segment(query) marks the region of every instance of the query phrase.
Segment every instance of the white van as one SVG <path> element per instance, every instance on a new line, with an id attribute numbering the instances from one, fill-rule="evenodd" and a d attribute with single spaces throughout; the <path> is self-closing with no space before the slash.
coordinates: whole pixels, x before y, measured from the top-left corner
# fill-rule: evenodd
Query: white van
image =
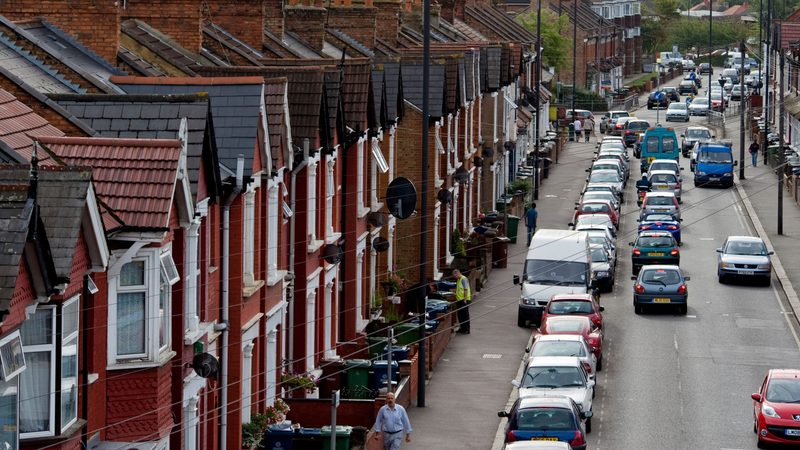
<path id="1" fill-rule="evenodd" d="M 588 234 L 582 231 L 547 229 L 538 229 L 533 236 L 528 251 L 522 275 L 514 275 L 514 284 L 521 284 L 521 294 L 518 310 L 518 326 L 523 327 L 530 323 L 538 327 L 545 306 L 553 295 L 595 292 L 591 277 L 592 273 Z"/>

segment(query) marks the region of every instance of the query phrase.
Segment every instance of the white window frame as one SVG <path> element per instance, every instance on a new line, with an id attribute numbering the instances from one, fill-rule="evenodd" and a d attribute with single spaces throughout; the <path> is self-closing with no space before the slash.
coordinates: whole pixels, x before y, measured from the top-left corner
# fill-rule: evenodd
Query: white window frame
<path id="1" fill-rule="evenodd" d="M 361 331 L 368 324 L 368 320 L 364 320 L 363 307 L 364 304 L 363 299 L 364 288 L 363 290 L 364 270 L 364 261 L 366 249 L 366 234 L 357 241 L 356 252 L 355 285 L 356 314 L 355 315 L 356 319 L 357 331 Z"/>
<path id="2" fill-rule="evenodd" d="M 199 234 L 200 224 L 200 220 L 196 219 L 192 221 L 187 230 L 187 243 L 185 253 L 185 314 L 184 331 L 187 343 L 191 343 L 199 337 L 199 325 L 200 297 L 199 293 L 200 279 L 200 238 Z"/>
<path id="3" fill-rule="evenodd" d="M 109 369 L 126 369 L 132 366 L 147 366 L 160 364 L 171 358 L 171 303 L 172 289 L 169 289 L 169 297 L 165 303 L 166 311 L 160 311 L 160 301 L 162 274 L 166 272 L 162 267 L 162 261 L 171 261 L 172 257 L 171 243 L 161 247 L 153 247 L 141 248 L 128 260 L 119 264 L 119 269 L 109 272 L 108 291 L 108 346 L 107 353 Z M 140 353 L 121 355 L 117 354 L 117 296 L 123 292 L 145 292 L 143 313 L 144 321 L 144 352 Z M 144 262 L 144 285 L 132 286 L 119 286 L 121 268 L 126 264 L 138 261 Z M 159 326 L 161 318 L 165 319 L 164 324 L 166 340 L 164 347 L 159 345 Z M 168 280 L 171 288 L 177 279 Z"/>
<path id="4" fill-rule="evenodd" d="M 12 444 L 14 449 L 20 449 L 19 442 L 20 437 L 19 434 L 19 394 L 20 396 L 18 377 L 14 377 L 9 380 L 4 380 L 0 381 L 0 398 L 8 396 L 8 397 L 12 396 L 16 397 L 13 403 L 15 410 L 14 430 L 15 436 L 14 442 Z"/>
<path id="5" fill-rule="evenodd" d="M 443 185 L 444 181 L 441 176 L 440 166 L 441 160 L 441 155 L 447 153 L 443 145 L 440 132 L 442 125 L 441 120 L 435 122 L 434 131 L 434 143 L 435 147 L 434 158 L 435 187 L 439 188 Z"/>
<path id="6" fill-rule="evenodd" d="M 312 254 L 320 245 L 317 240 L 317 211 L 318 207 L 317 200 L 317 168 L 319 161 L 319 152 L 312 158 L 308 160 L 307 171 L 308 175 L 307 179 L 308 195 L 307 204 L 308 202 L 307 213 L 307 228 L 308 252 Z"/>
<path id="7" fill-rule="evenodd" d="M 357 195 L 358 217 L 363 217 L 370 211 L 365 206 L 365 193 L 366 189 L 365 182 L 365 150 L 366 136 L 359 138 L 356 149 L 357 149 Z"/>
<path id="8" fill-rule="evenodd" d="M 267 190 L 267 241 L 266 245 L 267 249 L 267 278 L 269 287 L 275 285 L 282 277 L 278 270 L 278 254 L 279 238 L 278 234 L 279 222 L 279 203 L 283 204 L 279 194 L 281 187 L 280 181 L 275 180 L 271 180 L 268 185 Z"/>
<path id="9" fill-rule="evenodd" d="M 254 264 L 255 258 L 255 191 L 251 184 L 247 189 L 244 195 L 244 223 L 242 239 L 243 239 L 243 282 L 244 286 L 253 286 L 255 282 Z"/>
<path id="10" fill-rule="evenodd" d="M 41 353 L 46 352 L 50 354 L 49 394 L 42 393 L 41 395 L 47 395 L 49 404 L 48 426 L 47 430 L 23 433 L 20 428 L 19 440 L 44 437 L 50 437 L 55 435 L 55 428 L 56 384 L 56 336 L 58 332 L 56 327 L 57 309 L 55 305 L 44 305 L 36 308 L 36 312 L 49 310 L 51 314 L 50 318 L 53 335 L 49 336 L 49 344 L 24 345 L 24 336 L 23 338 L 23 349 L 28 363 L 25 371 L 20 378 L 19 400 L 20 406 L 19 410 L 21 423 L 21 414 L 25 407 L 22 395 L 23 391 L 22 384 L 26 374 L 34 369 L 27 354 L 34 353 Z"/>
<path id="11" fill-rule="evenodd" d="M 447 145 L 446 150 L 447 167 L 448 175 L 454 173 L 456 167 L 455 164 L 455 148 L 453 144 L 452 135 L 452 128 L 453 116 L 449 113 L 447 117 L 446 141 Z"/>
<path id="12" fill-rule="evenodd" d="M 64 397 L 65 379 L 69 381 L 65 376 L 62 364 L 64 352 L 67 348 L 69 342 L 74 341 L 75 357 L 75 370 L 71 381 L 72 387 L 75 391 L 75 402 L 74 417 L 64 424 L 60 424 L 62 433 L 68 428 L 78 421 L 78 397 L 77 390 L 79 386 L 79 382 L 78 378 L 79 374 L 79 363 L 80 351 L 78 347 L 79 343 L 80 327 L 80 307 L 79 296 L 75 296 L 62 303 L 60 316 L 61 322 L 61 331 L 60 335 L 61 353 L 60 361 L 58 362 L 61 367 L 60 376 L 60 387 L 59 392 L 58 407 L 61 408 L 64 403 Z M 75 330 L 69 334 L 65 334 L 65 327 L 67 320 L 74 320 L 76 325 Z M 66 307 L 76 305 L 75 311 L 70 313 L 75 315 L 74 319 L 70 319 L 65 315 Z M 64 418 L 62 413 L 59 419 L 63 422 Z"/>
<path id="13" fill-rule="evenodd" d="M 435 209 L 434 213 L 433 228 L 433 241 L 432 258 L 431 256 L 433 274 L 436 275 L 439 271 L 439 260 L 438 255 L 440 235 L 440 207 L 438 203 Z M 426 276 L 428 274 L 423 274 Z"/>

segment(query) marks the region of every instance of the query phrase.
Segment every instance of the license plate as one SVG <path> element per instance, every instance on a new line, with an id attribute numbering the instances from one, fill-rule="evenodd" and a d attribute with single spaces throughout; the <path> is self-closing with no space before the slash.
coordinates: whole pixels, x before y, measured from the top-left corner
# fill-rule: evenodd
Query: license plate
<path id="1" fill-rule="evenodd" d="M 718 177 L 709 177 L 709 180 L 712 181 L 718 181 L 721 179 Z"/>
<path id="2" fill-rule="evenodd" d="M 661 213 L 667 213 L 671 211 L 668 209 L 655 209 L 654 212 Z"/>
<path id="3" fill-rule="evenodd" d="M 754 271 L 752 270 L 737 270 L 737 274 L 742 275 L 750 275 L 754 274 Z"/>
<path id="4" fill-rule="evenodd" d="M 534 441 L 558 441 L 560 440 L 556 437 L 532 437 L 531 440 Z"/>
<path id="5" fill-rule="evenodd" d="M 661 252 L 654 252 L 652 253 L 648 253 L 648 256 L 661 257 L 665 255 L 665 253 Z"/>
<path id="6" fill-rule="evenodd" d="M 800 436 L 800 429 L 786 429 L 784 433 L 788 436 Z"/>
<path id="7" fill-rule="evenodd" d="M 654 303 L 669 303 L 672 301 L 668 298 L 657 298 L 659 297 L 653 299 Z"/>

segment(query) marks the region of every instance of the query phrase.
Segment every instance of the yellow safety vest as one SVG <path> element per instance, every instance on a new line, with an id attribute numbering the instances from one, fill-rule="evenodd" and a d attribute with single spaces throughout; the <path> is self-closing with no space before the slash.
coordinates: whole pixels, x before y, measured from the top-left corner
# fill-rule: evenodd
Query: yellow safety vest
<path id="1" fill-rule="evenodd" d="M 455 291 L 456 300 L 460 301 L 464 300 L 470 303 L 471 299 L 471 290 L 469 286 L 469 282 L 466 276 L 462 275 L 456 282 L 456 293 Z"/>

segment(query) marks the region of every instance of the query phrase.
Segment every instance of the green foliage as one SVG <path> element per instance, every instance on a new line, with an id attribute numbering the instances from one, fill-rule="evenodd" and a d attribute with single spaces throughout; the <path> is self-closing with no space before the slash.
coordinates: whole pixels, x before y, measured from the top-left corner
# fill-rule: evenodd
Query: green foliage
<path id="1" fill-rule="evenodd" d="M 542 53 L 542 61 L 544 65 L 555 68 L 556 71 L 562 70 L 567 67 L 567 59 L 570 54 L 572 43 L 572 39 L 561 35 L 567 28 L 569 20 L 566 14 L 559 16 L 554 12 L 548 9 L 542 8 L 541 32 L 542 44 L 543 48 Z M 523 26 L 534 34 L 536 34 L 536 27 L 537 23 L 535 11 L 517 16 L 517 21 Z"/>
<path id="2" fill-rule="evenodd" d="M 669 51 L 674 43 L 684 51 L 695 46 L 699 52 L 706 52 L 709 44 L 709 24 L 708 19 L 684 17 L 665 20 L 658 18 L 643 18 L 641 25 L 644 52 L 651 55 L 661 51 Z M 712 25 L 711 46 L 715 49 L 737 44 L 742 40 L 758 34 L 757 26 L 747 25 L 737 21 L 714 19 Z"/>
<path id="3" fill-rule="evenodd" d="M 466 252 L 464 242 L 458 229 L 453 229 L 451 236 L 451 254 L 454 256 L 466 256 Z"/>
<path id="4" fill-rule="evenodd" d="M 680 15 L 677 12 L 678 7 L 682 5 L 680 0 L 655 0 L 651 3 L 652 11 L 648 11 L 648 12 L 659 17 L 663 19 L 677 18 Z"/>
<path id="5" fill-rule="evenodd" d="M 531 185 L 531 180 L 527 178 L 523 179 L 524 178 L 516 178 L 507 185 L 507 190 L 509 194 L 514 194 L 518 192 L 526 193 L 530 191 Z"/>

